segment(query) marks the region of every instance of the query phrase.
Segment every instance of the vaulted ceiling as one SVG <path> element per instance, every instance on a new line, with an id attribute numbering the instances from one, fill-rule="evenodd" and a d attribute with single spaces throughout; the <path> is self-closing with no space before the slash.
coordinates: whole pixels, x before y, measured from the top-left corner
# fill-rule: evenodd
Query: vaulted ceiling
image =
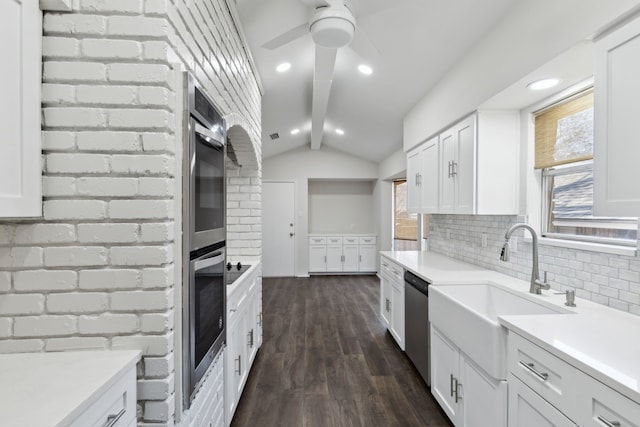
<path id="1" fill-rule="evenodd" d="M 338 49 L 330 75 L 329 90 L 314 90 L 314 67 L 316 63 L 316 46 L 307 30 L 288 31 L 307 23 L 318 5 L 335 3 L 342 0 L 236 0 L 237 9 L 264 87 L 262 112 L 263 140 L 263 157 L 270 157 L 301 146 L 312 146 L 312 104 L 324 101 L 319 97 L 328 95 L 326 113 L 315 108 L 313 112 L 316 139 L 313 148 L 331 147 L 377 163 L 402 147 L 402 121 L 406 113 L 507 13 L 518 0 L 347 0 L 346 5 L 356 18 L 356 33 L 352 44 Z M 371 66 L 373 73 L 367 76 L 357 71 L 360 64 Z M 291 64 L 290 70 L 281 74 L 275 68 L 285 61 Z M 293 128 L 301 130 L 296 136 L 290 133 Z M 277 132 L 280 138 L 273 140 L 269 137 Z M 321 65 L 333 64 L 325 60 L 318 60 Z M 337 134 L 335 129 L 343 129 L 344 135 Z M 287 35 L 299 37 L 289 41 Z"/>

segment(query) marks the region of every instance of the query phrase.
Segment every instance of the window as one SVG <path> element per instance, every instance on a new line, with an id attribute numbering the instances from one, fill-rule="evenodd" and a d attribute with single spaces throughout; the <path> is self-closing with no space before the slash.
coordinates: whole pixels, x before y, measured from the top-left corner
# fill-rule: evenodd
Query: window
<path id="1" fill-rule="evenodd" d="M 417 233 L 418 233 L 417 214 L 407 212 L 407 184 L 406 180 L 393 181 L 393 201 L 394 205 L 393 218 L 394 229 L 393 227 L 394 250 L 418 250 Z"/>
<path id="2" fill-rule="evenodd" d="M 542 235 L 546 237 L 594 242 L 627 246 L 636 246 L 638 218 L 593 217 L 593 93 L 590 89 L 551 106 L 535 114 L 535 169 L 542 169 L 543 213 Z"/>

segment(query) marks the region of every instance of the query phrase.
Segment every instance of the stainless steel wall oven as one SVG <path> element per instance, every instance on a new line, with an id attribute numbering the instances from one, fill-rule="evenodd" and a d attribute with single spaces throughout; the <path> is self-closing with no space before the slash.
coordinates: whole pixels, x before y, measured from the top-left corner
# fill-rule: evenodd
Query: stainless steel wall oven
<path id="1" fill-rule="evenodd" d="M 189 113 L 188 128 L 189 132 L 188 155 L 188 173 L 185 178 L 189 177 L 188 188 L 189 204 L 188 218 L 190 223 L 189 238 L 191 251 L 199 249 L 212 243 L 225 240 L 225 162 L 226 152 L 224 120 L 209 99 L 198 86 L 192 76 L 189 74 L 188 95 Z"/>
<path id="2" fill-rule="evenodd" d="M 192 75 L 188 74 L 185 80 L 185 91 L 188 110 L 185 114 L 185 127 L 183 169 L 183 211 L 182 302 L 182 329 L 183 403 L 185 408 L 189 407 L 203 376 L 225 343 L 226 305 L 225 267 L 226 259 L 225 239 L 226 235 L 225 224 L 226 211 L 225 198 L 225 164 L 226 150 L 224 121 L 212 102 L 198 85 Z"/>

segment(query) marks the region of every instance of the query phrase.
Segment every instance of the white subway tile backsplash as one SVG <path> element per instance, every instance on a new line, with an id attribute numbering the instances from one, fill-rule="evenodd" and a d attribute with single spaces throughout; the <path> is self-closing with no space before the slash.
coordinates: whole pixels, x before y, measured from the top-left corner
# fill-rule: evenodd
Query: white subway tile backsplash
<path id="1" fill-rule="evenodd" d="M 640 296 L 640 262 L 631 257 L 544 245 L 539 245 L 540 270 L 549 272 L 549 281 L 554 289 L 576 289 L 578 296 L 618 309 L 639 314 Z M 531 244 L 523 241 L 523 232 L 517 231 L 512 237 L 512 259 L 506 263 L 499 261 L 499 252 L 507 229 L 519 220 L 515 217 L 508 216 L 436 215 L 430 215 L 429 228 L 429 250 L 440 253 L 513 276 L 523 280 L 529 280 L 531 269 Z M 476 239 L 483 233 L 487 233 L 488 247 L 483 249 Z M 447 238 L 447 230 L 450 230 L 450 238 Z"/>

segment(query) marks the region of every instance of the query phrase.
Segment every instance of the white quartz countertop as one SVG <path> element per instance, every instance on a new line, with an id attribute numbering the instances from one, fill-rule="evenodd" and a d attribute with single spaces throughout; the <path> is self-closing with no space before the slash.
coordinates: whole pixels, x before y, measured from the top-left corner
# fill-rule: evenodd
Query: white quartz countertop
<path id="1" fill-rule="evenodd" d="M 41 426 L 60 426 L 67 425 L 98 399 L 112 385 L 116 382 L 120 375 L 139 361 L 141 356 L 139 351 L 128 350 L 124 351 L 88 351 L 5 354 L 0 355 L 0 425 L 8 427 Z"/>
<path id="2" fill-rule="evenodd" d="M 636 402 L 640 405 L 640 317 L 576 297 L 576 308 L 564 307 L 565 295 L 554 295 L 553 290 L 543 291 L 543 295 L 528 294 L 529 283 L 500 273 L 434 253 L 414 251 L 394 251 L 381 254 L 435 285 L 476 284 L 488 283 L 523 293 L 528 299 L 536 299 L 569 310 L 571 314 L 510 315 L 498 317 L 501 325 L 529 340 Z"/>
<path id="3" fill-rule="evenodd" d="M 244 265 L 250 265 L 250 268 L 248 269 L 233 282 L 233 284 L 226 286 L 226 290 L 227 298 L 233 294 L 247 278 L 258 273 L 260 271 L 261 263 L 258 261 L 248 261 L 238 260 Z M 239 261 L 234 261 L 231 263 L 235 265 Z"/>

